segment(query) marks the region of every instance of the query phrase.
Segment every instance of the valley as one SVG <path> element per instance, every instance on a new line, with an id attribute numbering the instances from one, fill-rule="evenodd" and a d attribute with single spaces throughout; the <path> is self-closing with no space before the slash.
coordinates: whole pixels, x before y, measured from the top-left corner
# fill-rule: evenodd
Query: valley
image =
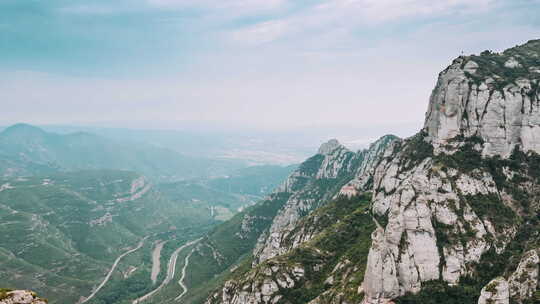
<path id="1" fill-rule="evenodd" d="M 201 239 L 196 239 L 198 240 L 191 241 L 181 246 L 173 252 L 168 262 L 166 271 L 166 276 L 162 283 L 155 289 L 139 298 L 136 299 L 131 303 L 136 304 L 141 303 L 160 291 L 164 287 L 170 283 L 174 279 L 177 266 L 177 262 L 179 253 L 186 248 L 193 245 L 197 243 Z M 188 265 L 190 255 L 187 255 L 184 262 L 184 265 L 182 269 L 182 275 L 179 281 L 179 285 L 183 288 L 181 293 L 185 293 L 187 290 L 181 281 L 182 281 L 185 275 L 185 270 Z"/>
<path id="2" fill-rule="evenodd" d="M 158 166 L 151 171 L 143 169 L 150 177 L 131 171 L 112 169 L 94 169 L 111 166 L 107 163 L 67 166 L 65 159 L 74 159 L 80 150 L 71 148 L 67 150 L 57 144 L 65 138 L 25 125 L 17 125 L 0 134 L 0 160 L 11 153 L 18 153 L 22 158 L 10 158 L 9 165 L 0 181 L 0 233 L 4 236 L 0 244 L 0 280 L 5 287 L 30 286 L 53 303 L 130 303 L 138 298 L 149 297 L 165 285 L 175 285 L 176 296 L 187 291 L 180 276 L 185 276 L 184 261 L 189 261 L 183 249 L 192 247 L 193 243 L 213 227 L 226 220 L 241 210 L 254 204 L 285 178 L 294 167 L 265 166 L 246 168 L 231 167 L 228 173 L 215 178 L 214 173 L 205 173 L 192 179 L 192 174 L 179 179 L 175 175 L 162 175 Z M 112 143 L 101 159 L 115 159 L 111 154 L 123 148 Z M 95 146 L 95 136 L 85 135 L 90 138 L 88 145 Z M 137 170 L 142 167 L 126 164 L 125 168 Z M 1 140 L 17 141 L 17 145 L 9 144 Z M 46 166 L 48 170 L 26 170 Z M 35 154 L 36 147 L 42 152 Z"/>

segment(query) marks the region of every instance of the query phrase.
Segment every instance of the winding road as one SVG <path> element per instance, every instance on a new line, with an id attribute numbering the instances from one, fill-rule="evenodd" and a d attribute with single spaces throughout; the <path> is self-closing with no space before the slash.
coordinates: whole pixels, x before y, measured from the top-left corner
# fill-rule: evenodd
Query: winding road
<path id="1" fill-rule="evenodd" d="M 86 302 L 93 298 L 108 281 L 110 278 L 115 269 L 123 257 L 138 250 L 139 249 L 143 246 L 144 242 L 148 237 L 149 236 L 145 236 L 138 244 L 137 247 L 136 247 L 125 252 L 118 257 L 115 261 L 110 270 L 100 285 L 86 298 L 82 301 L 80 302 L 81 304 Z"/>
<path id="2" fill-rule="evenodd" d="M 187 292 L 188 290 L 183 281 L 184 281 L 186 273 L 186 270 L 189 265 L 189 260 L 195 249 L 196 248 L 193 248 L 190 253 L 186 256 L 182 270 L 182 272 L 180 280 L 179 279 L 178 284 L 182 287 L 183 291 L 182 292 L 179 296 L 175 298 L 175 301 L 177 301 L 181 299 Z"/>
<path id="3" fill-rule="evenodd" d="M 179 253 L 185 248 L 190 246 L 200 241 L 203 238 L 199 238 L 199 239 L 191 241 L 183 245 L 174 251 L 169 260 L 168 265 L 167 273 L 166 277 L 160 285 L 155 289 L 141 297 L 133 301 L 132 304 L 136 304 L 140 303 L 149 298 L 158 292 L 162 288 L 171 282 L 175 275 L 176 264 Z M 185 286 L 181 285 L 186 292 Z M 181 279 L 183 280 L 184 275 Z M 185 270 L 184 272 L 185 275 Z"/>

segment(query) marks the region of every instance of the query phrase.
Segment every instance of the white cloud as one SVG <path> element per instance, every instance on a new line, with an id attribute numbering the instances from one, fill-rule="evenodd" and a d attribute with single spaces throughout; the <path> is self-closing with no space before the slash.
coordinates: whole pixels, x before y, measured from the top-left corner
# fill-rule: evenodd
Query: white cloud
<path id="1" fill-rule="evenodd" d="M 297 13 L 290 16 L 263 22 L 243 28 L 234 30 L 229 36 L 232 40 L 249 44 L 258 43 L 265 43 L 286 37 L 301 35 L 305 37 L 308 32 L 320 37 L 329 32 L 343 36 L 360 28 L 377 26 L 385 23 L 398 21 L 404 18 L 434 18 L 446 15 L 471 13 L 490 8 L 497 0 L 369 0 L 327 0 L 314 6 L 301 10 Z"/>
<path id="2" fill-rule="evenodd" d="M 262 44 L 270 42 L 280 38 L 281 37 L 286 34 L 290 34 L 292 29 L 287 21 L 283 20 L 278 20 L 274 21 L 263 22 L 250 27 L 232 32 L 230 36 L 234 41 L 254 45 Z"/>
<path id="3" fill-rule="evenodd" d="M 373 125 L 398 122 L 421 124 L 437 73 L 463 51 L 467 53 L 490 49 L 499 50 L 538 36 L 538 26 L 516 24 L 516 10 L 504 9 L 492 10 L 502 0 L 401 0 L 335 0 L 281 14 L 291 2 L 283 0 L 175 0 L 151 0 L 169 17 L 168 10 L 175 11 L 175 7 L 205 7 L 208 11 L 178 28 L 178 33 L 184 31 L 204 36 L 203 47 L 187 40 L 185 58 L 180 71 L 167 75 L 143 73 L 136 69 L 129 76 L 107 79 L 66 77 L 67 79 L 35 74 L 0 73 L 0 103 L 6 112 L 5 119 L 47 123 L 77 122 L 97 120 L 122 121 L 135 120 L 153 122 L 184 120 L 234 123 L 245 126 L 287 127 L 311 124 L 330 124 Z M 228 22 L 243 14 L 255 14 L 260 9 L 276 11 L 266 12 L 274 18 L 225 32 L 235 22 Z M 388 30 L 388 23 L 392 30 L 402 24 L 414 29 L 397 33 Z M 360 133 L 352 140 L 372 137 Z M 228 45 L 219 40 L 215 36 L 224 37 Z M 143 57 L 134 66 L 146 63 Z M 182 50 L 171 43 L 171 50 Z M 499 19 L 501 24 L 493 24 L 493 18 Z M 168 63 L 175 66 L 173 57 Z M 166 39 L 174 40 L 173 36 L 167 35 Z"/>
<path id="4" fill-rule="evenodd" d="M 147 0 L 151 5 L 163 7 L 193 8 L 201 8 L 213 10 L 229 10 L 233 11 L 235 10 L 239 13 L 245 13 L 276 9 L 277 9 L 285 5 L 290 0 L 216 0 Z"/>
<path id="5" fill-rule="evenodd" d="M 91 4 L 78 4 L 61 7 L 58 11 L 62 13 L 70 14 L 91 15 L 104 15 L 114 13 L 123 12 L 127 10 L 124 8 L 108 4 L 98 3 L 93 3 Z"/>
<path id="6" fill-rule="evenodd" d="M 479 9 L 484 9 L 496 1 L 494 0 L 398 0 L 332 0 L 319 5 L 314 9 L 320 12 L 327 13 L 336 16 L 357 16 L 356 20 L 361 22 L 376 23 L 395 20 L 404 17 L 408 17 L 412 16 L 417 17 L 425 16 L 436 17 L 436 15 L 471 11 Z"/>

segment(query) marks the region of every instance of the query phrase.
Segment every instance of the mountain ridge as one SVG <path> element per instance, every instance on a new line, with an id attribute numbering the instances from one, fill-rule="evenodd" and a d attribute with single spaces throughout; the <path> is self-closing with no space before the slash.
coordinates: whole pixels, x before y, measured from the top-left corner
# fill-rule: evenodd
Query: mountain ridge
<path id="1" fill-rule="evenodd" d="M 80 132 L 65 134 L 50 133 L 32 125 L 20 123 L 7 128 L 0 133 L 0 176 L 14 176 L 37 175 L 63 171 L 103 169 L 112 169 L 136 171 L 140 172 L 152 179 L 162 181 L 172 181 L 200 177 L 205 177 L 223 174 L 243 166 L 231 162 L 190 157 L 168 149 L 142 144 L 135 145 L 128 142 L 117 141 L 86 132 Z"/>
<path id="2" fill-rule="evenodd" d="M 459 57 L 441 73 L 430 99 L 424 128 L 416 135 L 403 140 L 395 140 L 382 151 L 379 160 L 372 165 L 372 182 L 346 184 L 329 206 L 347 199 L 354 209 L 348 216 L 324 207 L 313 208 L 289 225 L 280 225 L 277 216 L 272 225 L 277 227 L 271 234 L 269 243 L 274 253 L 231 277 L 207 299 L 206 304 L 281 303 L 337 304 L 444 303 L 532 303 L 540 298 L 538 294 L 538 257 L 540 249 L 539 222 L 538 217 L 540 206 L 539 188 L 540 148 L 536 134 L 540 134 L 539 85 L 540 67 L 540 40 L 534 40 L 499 54 L 484 52 L 479 56 Z M 351 238 L 341 239 L 352 247 L 360 246 L 360 252 L 351 259 L 331 240 L 339 235 L 361 235 L 356 229 L 366 229 L 360 239 Z M 336 215 L 336 226 L 318 227 L 319 211 Z M 367 193 L 371 197 L 367 206 L 360 203 Z M 326 163 L 327 167 L 341 167 L 338 157 L 335 163 Z M 355 211 L 368 217 L 351 219 Z M 299 234 L 297 238 L 283 238 L 292 232 Z M 356 189 L 354 185 L 366 185 Z M 327 256 L 339 256 L 337 260 Z"/>

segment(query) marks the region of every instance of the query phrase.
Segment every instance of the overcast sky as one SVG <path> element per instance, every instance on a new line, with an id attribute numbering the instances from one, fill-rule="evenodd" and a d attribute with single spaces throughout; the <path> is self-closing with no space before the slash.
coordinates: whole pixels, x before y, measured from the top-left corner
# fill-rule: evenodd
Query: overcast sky
<path id="1" fill-rule="evenodd" d="M 23 122 L 42 124 L 101 124 L 111 126 L 170 127 L 195 122 L 202 124 L 228 124 L 248 128 L 286 129 L 304 126 L 353 126 L 394 125 L 421 126 L 429 97 L 438 73 L 460 54 L 478 53 L 486 48 L 497 51 L 540 37 L 540 0 L 195 0 L 0 0 L 0 124 Z"/>

